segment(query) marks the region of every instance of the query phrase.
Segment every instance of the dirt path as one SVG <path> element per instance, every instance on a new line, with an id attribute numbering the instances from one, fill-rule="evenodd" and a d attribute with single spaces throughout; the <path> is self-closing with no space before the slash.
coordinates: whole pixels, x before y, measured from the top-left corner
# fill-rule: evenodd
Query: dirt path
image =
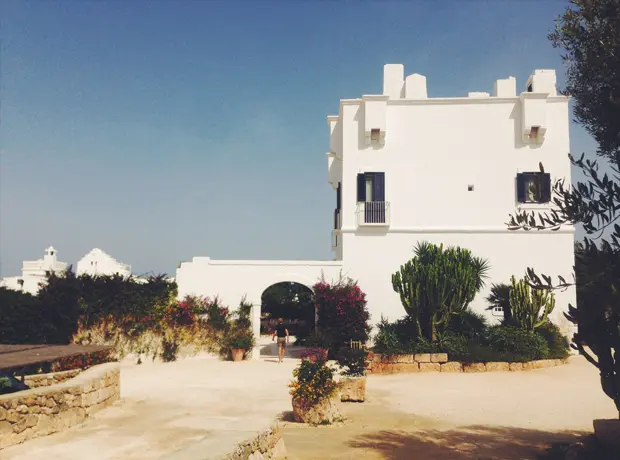
<path id="1" fill-rule="evenodd" d="M 570 365 L 524 373 L 452 374 L 421 374 L 368 377 L 368 401 L 362 404 L 343 404 L 342 409 L 347 421 L 331 426 L 312 427 L 284 421 L 283 434 L 289 455 L 294 460 L 349 459 L 396 460 L 517 460 L 536 459 L 552 442 L 567 442 L 591 433 L 593 418 L 614 418 L 614 406 L 600 389 L 596 370 L 580 358 L 575 358 Z"/>

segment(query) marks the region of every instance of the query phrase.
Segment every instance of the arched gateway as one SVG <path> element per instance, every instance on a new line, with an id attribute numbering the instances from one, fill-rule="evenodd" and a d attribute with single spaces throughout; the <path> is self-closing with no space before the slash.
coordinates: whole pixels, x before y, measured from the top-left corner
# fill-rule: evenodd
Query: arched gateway
<path id="1" fill-rule="evenodd" d="M 198 295 L 208 297 L 218 296 L 223 303 L 234 311 L 243 297 L 253 305 L 253 329 L 256 337 L 260 336 L 261 299 L 263 292 L 272 285 L 284 282 L 292 282 L 302 284 L 310 289 L 322 276 L 329 281 L 338 279 L 341 273 L 342 261 L 296 261 L 212 260 L 208 257 L 195 257 L 192 261 L 182 263 L 177 271 L 176 278 L 180 298 L 189 295 Z M 260 350 L 257 344 L 252 353 L 253 359 L 259 359 Z"/>

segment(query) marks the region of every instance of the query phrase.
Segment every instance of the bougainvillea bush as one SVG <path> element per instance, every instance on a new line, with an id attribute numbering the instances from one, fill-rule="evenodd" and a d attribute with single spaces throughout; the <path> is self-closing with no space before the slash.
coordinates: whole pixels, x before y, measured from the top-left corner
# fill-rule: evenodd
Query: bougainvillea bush
<path id="1" fill-rule="evenodd" d="M 356 282 L 349 278 L 342 278 L 331 285 L 323 279 L 313 286 L 318 317 L 317 325 L 320 331 L 328 337 L 330 342 L 330 352 L 336 353 L 343 346 L 351 341 L 360 341 L 364 343 L 368 341 L 371 328 L 368 323 L 370 316 L 367 307 L 366 297 Z"/>

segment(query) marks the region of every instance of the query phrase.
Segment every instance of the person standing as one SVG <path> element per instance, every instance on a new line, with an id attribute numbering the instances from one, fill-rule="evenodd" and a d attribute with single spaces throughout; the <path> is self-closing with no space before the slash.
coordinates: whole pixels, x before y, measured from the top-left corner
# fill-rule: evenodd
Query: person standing
<path id="1" fill-rule="evenodd" d="M 279 357 L 278 364 L 283 362 L 284 355 L 288 341 L 289 333 L 286 327 L 283 323 L 283 318 L 279 318 L 278 323 L 275 329 L 273 334 L 272 341 L 276 339 L 277 335 L 278 359 Z"/>

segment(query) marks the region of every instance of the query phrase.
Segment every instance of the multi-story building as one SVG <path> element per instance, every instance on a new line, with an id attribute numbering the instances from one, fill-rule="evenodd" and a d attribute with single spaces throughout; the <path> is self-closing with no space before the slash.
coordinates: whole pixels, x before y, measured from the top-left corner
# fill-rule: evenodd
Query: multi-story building
<path id="1" fill-rule="evenodd" d="M 405 77 L 403 65 L 385 65 L 382 95 L 364 95 L 357 99 L 341 100 L 339 114 L 328 117 L 330 137 L 328 158 L 328 179 L 335 191 L 334 228 L 332 232 L 332 246 L 337 259 L 331 262 L 291 261 L 216 261 L 199 257 L 182 264 L 177 273 L 180 294 L 219 295 L 233 307 L 245 293 L 248 300 L 259 306 L 263 290 L 278 281 L 294 281 L 310 286 L 324 273 L 328 279 L 337 277 L 339 272 L 356 279 L 366 293 L 374 324 L 383 316 L 392 320 L 402 316 L 405 312 L 391 284 L 391 275 L 410 258 L 416 242 L 425 241 L 463 247 L 490 261 L 488 285 L 471 304 L 473 309 L 485 313 L 487 306 L 485 299 L 491 283 L 509 282 L 511 275 L 523 276 L 527 267 L 534 267 L 537 271 L 570 279 L 574 262 L 574 228 L 566 225 L 555 231 L 514 231 L 508 229 L 509 215 L 521 210 L 544 211 L 552 208 L 551 193 L 553 181 L 563 179 L 570 184 L 569 137 L 569 99 L 557 93 L 555 70 L 537 70 L 530 76 L 522 92 L 517 92 L 516 80 L 512 77 L 495 81 L 492 93 L 472 92 L 465 97 L 428 98 L 426 78 L 418 73 Z M 574 287 L 557 293 L 557 305 L 552 318 L 568 334 L 570 326 L 562 314 L 576 299 Z"/>
<path id="2" fill-rule="evenodd" d="M 62 272 L 67 269 L 67 263 L 61 262 L 57 260 L 57 251 L 51 246 L 45 250 L 43 259 L 39 259 L 35 261 L 23 261 L 22 270 L 22 276 L 3 277 L 0 281 L 0 286 L 15 290 L 26 292 L 35 295 L 38 293 L 41 283 L 45 282 L 47 272 L 57 273 Z"/>

